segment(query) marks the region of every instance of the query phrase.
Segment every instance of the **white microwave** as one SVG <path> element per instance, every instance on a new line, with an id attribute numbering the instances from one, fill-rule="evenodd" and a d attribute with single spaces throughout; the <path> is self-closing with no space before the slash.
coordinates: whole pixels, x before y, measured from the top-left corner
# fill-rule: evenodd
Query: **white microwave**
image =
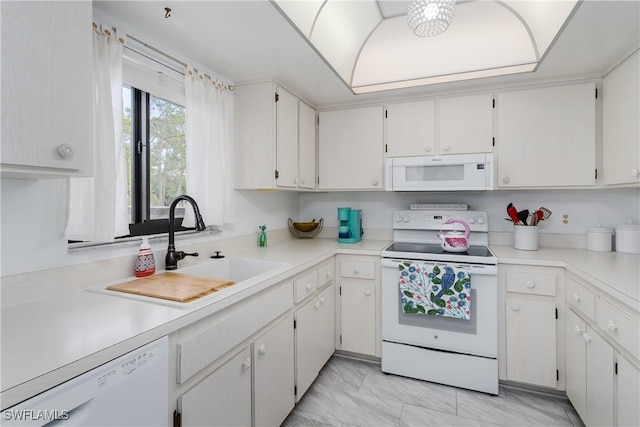
<path id="1" fill-rule="evenodd" d="M 430 191 L 493 190 L 494 186 L 493 163 L 493 153 L 469 154 L 457 155 L 404 157 L 386 158 L 386 191 Z"/>

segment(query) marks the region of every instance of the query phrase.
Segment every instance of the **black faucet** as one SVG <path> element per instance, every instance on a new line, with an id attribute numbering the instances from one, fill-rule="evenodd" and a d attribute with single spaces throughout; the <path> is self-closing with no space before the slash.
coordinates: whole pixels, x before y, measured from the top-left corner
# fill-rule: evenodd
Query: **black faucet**
<path id="1" fill-rule="evenodd" d="M 182 251 L 176 251 L 174 242 L 175 228 L 174 222 L 175 220 L 175 208 L 180 201 L 184 200 L 190 203 L 193 207 L 196 224 L 195 231 L 204 231 L 206 226 L 200 213 L 199 208 L 195 200 L 189 196 L 185 195 L 178 195 L 172 202 L 169 210 L 170 214 L 169 223 L 169 235 L 168 248 L 165 260 L 165 266 L 166 270 L 176 270 L 178 261 L 183 259 L 187 256 L 198 256 L 198 253 L 186 253 Z"/>

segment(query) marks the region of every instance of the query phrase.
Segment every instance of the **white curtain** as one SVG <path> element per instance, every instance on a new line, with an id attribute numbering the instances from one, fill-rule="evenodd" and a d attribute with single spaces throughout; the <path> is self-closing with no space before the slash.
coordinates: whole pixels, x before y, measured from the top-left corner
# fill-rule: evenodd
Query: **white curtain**
<path id="1" fill-rule="evenodd" d="M 186 140 L 186 179 L 187 193 L 197 201 L 206 226 L 233 223 L 231 167 L 231 147 L 233 123 L 233 96 L 226 85 L 212 79 L 188 66 L 185 74 Z M 191 207 L 186 205 L 184 225 L 193 226 L 193 216 Z"/>
<path id="2" fill-rule="evenodd" d="M 122 135 L 122 55 L 124 38 L 116 34 L 108 27 L 94 22 L 93 43 L 93 67 L 95 84 L 94 101 L 94 173 L 92 178 L 71 178 L 70 183 L 70 190 L 69 216 L 65 235 L 66 239 L 99 242 L 113 241 L 115 237 L 129 234 L 128 222 L 126 168 Z"/>

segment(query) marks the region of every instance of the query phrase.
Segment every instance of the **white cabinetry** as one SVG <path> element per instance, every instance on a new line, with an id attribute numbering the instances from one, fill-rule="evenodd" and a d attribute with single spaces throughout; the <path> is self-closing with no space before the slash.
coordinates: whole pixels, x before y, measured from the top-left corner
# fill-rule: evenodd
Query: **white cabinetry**
<path id="1" fill-rule="evenodd" d="M 333 283 L 334 277 L 334 262 L 333 257 L 330 262 L 325 263 L 319 267 L 303 274 L 294 280 L 295 294 L 295 301 L 302 304 L 295 310 L 296 384 L 296 401 L 301 398 L 315 379 L 324 365 L 334 352 L 335 348 L 335 291 Z"/>
<path id="2" fill-rule="evenodd" d="M 497 185 L 500 188 L 555 187 L 595 186 L 596 174 L 595 158 L 596 112 L 595 83 L 585 83 L 563 86 L 499 93 L 497 104 Z"/>
<path id="3" fill-rule="evenodd" d="M 493 141 L 493 94 L 482 94 L 480 95 L 463 96 L 433 100 L 425 100 L 385 105 L 386 135 L 385 147 L 387 157 L 416 156 L 491 152 Z"/>
<path id="4" fill-rule="evenodd" d="M 340 307 L 340 329 L 339 348 L 344 351 L 380 357 L 381 353 L 380 326 L 380 296 L 381 290 L 379 257 L 337 255 L 337 261 L 338 271 L 340 276 L 339 281 Z"/>
<path id="5" fill-rule="evenodd" d="M 556 268 L 505 265 L 501 267 L 500 276 L 501 287 L 506 291 L 504 298 L 505 303 L 504 320 L 500 323 L 504 331 L 504 345 L 501 354 L 502 361 L 501 378 L 511 381 L 552 388 L 564 389 L 564 384 L 561 377 L 563 355 L 562 328 L 558 318 L 562 310 L 564 279 L 563 269 Z"/>
<path id="6" fill-rule="evenodd" d="M 319 157 L 319 174 L 318 190 L 382 190 L 383 178 L 383 110 L 382 106 L 360 108 L 322 112 L 319 113 L 318 147 Z"/>
<path id="7" fill-rule="evenodd" d="M 619 304 L 613 305 L 608 302 L 608 297 L 589 284 L 570 273 L 568 277 L 566 327 L 566 389 L 567 395 L 578 413 L 587 426 L 611 425 L 615 426 L 640 425 L 640 374 L 638 358 L 638 337 L 640 333 L 637 311 Z"/>
<path id="8" fill-rule="evenodd" d="M 604 182 L 609 185 L 624 185 L 640 183 L 640 83 L 640 53 L 637 51 L 616 68 L 606 75 L 603 82 L 603 168 Z"/>
<path id="9" fill-rule="evenodd" d="M 3 176 L 16 177 L 31 177 L 90 176 L 93 172 L 93 104 L 92 42 L 91 35 L 92 7 L 91 2 L 16 2 L 0 2 L 2 63 L 1 104 L 2 115 L 1 146 L 1 170 Z"/>
<path id="10" fill-rule="evenodd" d="M 285 282 L 180 330 L 177 334 L 176 361 L 176 374 L 178 409 L 183 425 L 196 426 L 208 425 L 220 426 L 280 425 L 294 406 L 294 343 L 293 318 L 290 311 L 293 306 L 293 287 L 291 282 Z"/>
<path id="11" fill-rule="evenodd" d="M 436 153 L 435 142 L 435 100 L 424 100 L 422 101 L 390 104 L 385 107 L 386 133 L 385 151 L 387 157 L 416 156 L 434 155 Z"/>
<path id="12" fill-rule="evenodd" d="M 235 189 L 315 189 L 315 111 L 282 87 L 273 82 L 262 83 L 237 86 L 234 92 L 235 122 L 234 160 L 235 164 Z"/>

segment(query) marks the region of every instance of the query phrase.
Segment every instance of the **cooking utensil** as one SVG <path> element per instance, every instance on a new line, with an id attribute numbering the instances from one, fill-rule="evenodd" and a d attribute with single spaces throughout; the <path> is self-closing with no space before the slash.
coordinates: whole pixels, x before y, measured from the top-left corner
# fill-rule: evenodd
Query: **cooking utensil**
<path id="1" fill-rule="evenodd" d="M 514 223 L 515 224 L 519 224 L 520 222 L 519 218 L 518 217 L 517 209 L 513 205 L 512 203 L 509 203 L 507 207 L 507 213 L 508 215 Z"/>
<path id="2" fill-rule="evenodd" d="M 538 222 L 537 216 L 537 212 L 539 211 L 535 211 L 531 213 L 530 212 L 529 225 L 532 226 L 536 226 Z"/>
<path id="3" fill-rule="evenodd" d="M 540 207 L 539 209 L 542 213 L 543 214 L 540 220 L 545 220 L 549 218 L 551 216 L 552 212 L 548 209 L 544 207 Z"/>
<path id="4" fill-rule="evenodd" d="M 527 220 L 529 216 L 529 211 L 530 210 L 527 209 L 517 212 L 517 216 L 520 222 L 522 222 L 522 224 L 526 226 L 527 225 Z"/>

